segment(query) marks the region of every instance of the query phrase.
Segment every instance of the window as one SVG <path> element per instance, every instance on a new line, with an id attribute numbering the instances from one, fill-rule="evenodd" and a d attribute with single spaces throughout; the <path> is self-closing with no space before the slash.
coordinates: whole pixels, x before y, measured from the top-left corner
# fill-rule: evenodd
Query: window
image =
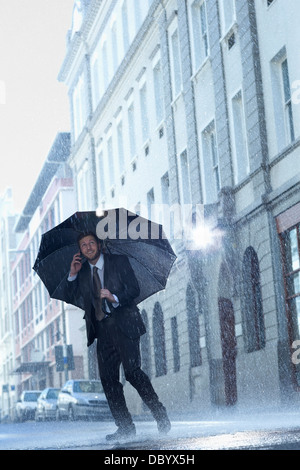
<path id="1" fill-rule="evenodd" d="M 234 152 L 235 182 L 238 183 L 244 179 L 249 173 L 250 169 L 248 153 L 247 144 L 246 128 L 245 123 L 243 103 L 242 97 L 242 93 L 240 91 L 232 100 L 233 125 L 234 145 Z"/>
<path id="2" fill-rule="evenodd" d="M 235 38 L 235 33 L 232 33 L 229 37 L 227 42 L 228 44 L 228 48 L 231 49 L 234 45 L 236 41 Z"/>
<path id="3" fill-rule="evenodd" d="M 129 38 L 129 31 L 128 20 L 128 16 L 127 1 L 129 0 L 124 0 L 122 7 L 122 24 L 123 36 L 123 40 L 124 52 L 126 53 L 127 50 L 129 46 L 130 41 Z"/>
<path id="4" fill-rule="evenodd" d="M 147 99 L 147 87 L 145 82 L 140 89 L 139 94 L 140 92 L 140 104 L 141 118 L 142 132 L 142 136 L 143 142 L 146 142 L 149 137 L 149 122 L 148 118 Z"/>
<path id="5" fill-rule="evenodd" d="M 83 76 L 80 77 L 74 90 L 73 97 L 73 118 L 74 136 L 75 140 L 77 139 L 84 127 L 88 116 L 87 96 L 86 95 Z"/>
<path id="6" fill-rule="evenodd" d="M 169 204 L 170 200 L 169 191 L 170 191 L 169 186 L 169 177 L 168 172 L 166 172 L 161 179 L 162 198 L 162 203 L 165 204 Z"/>
<path id="7" fill-rule="evenodd" d="M 153 69 L 153 77 L 154 89 L 155 101 L 156 119 L 156 123 L 158 124 L 163 120 L 164 112 L 163 90 L 162 73 L 161 68 L 161 64 L 160 59 L 156 64 Z"/>
<path id="8" fill-rule="evenodd" d="M 287 134 L 290 141 L 294 141 L 295 140 L 293 120 L 291 94 L 289 76 L 287 59 L 284 59 L 281 65 L 282 77 L 284 104 L 285 125 Z"/>
<path id="9" fill-rule="evenodd" d="M 192 33 L 192 46 L 193 56 L 194 72 L 198 69 L 208 55 L 208 40 L 207 27 L 206 10 L 206 6 L 205 1 L 197 0 L 192 2 L 191 7 L 190 13 L 192 25 L 191 31 Z"/>
<path id="10" fill-rule="evenodd" d="M 118 150 L 119 162 L 120 172 L 123 173 L 124 173 L 125 168 L 124 155 L 123 134 L 123 126 L 122 121 L 120 121 L 117 126 L 117 134 Z"/>
<path id="11" fill-rule="evenodd" d="M 271 79 L 273 95 L 274 116 L 274 120 L 276 133 L 278 152 L 295 140 L 295 139 L 292 104 L 289 73 L 289 72 L 285 46 L 273 59 L 271 62 Z"/>
<path id="12" fill-rule="evenodd" d="M 235 21 L 235 13 L 234 0 L 221 0 L 221 9 L 222 29 L 222 30 L 224 36 L 229 30 L 234 23 Z"/>
<path id="13" fill-rule="evenodd" d="M 243 299 L 244 329 L 244 339 L 247 353 L 264 348 L 265 344 L 265 331 L 261 292 L 259 263 L 257 255 L 255 251 L 252 247 L 248 247 L 245 252 L 243 259 L 243 263 L 242 276 L 244 296 Z"/>
<path id="14" fill-rule="evenodd" d="M 14 271 L 12 275 L 13 283 L 13 293 L 16 298 L 18 291 L 18 286 L 17 271 Z"/>
<path id="15" fill-rule="evenodd" d="M 107 51 L 107 43 L 105 40 L 102 45 L 101 51 L 102 53 L 102 62 L 101 66 L 102 70 L 102 78 L 104 86 L 104 89 L 105 91 L 109 83 L 109 67 Z"/>
<path id="16" fill-rule="evenodd" d="M 111 41 L 112 53 L 113 73 L 115 73 L 117 69 L 119 64 L 118 51 L 118 46 L 117 27 L 116 22 L 114 22 L 111 29 Z"/>
<path id="17" fill-rule="evenodd" d="M 134 158 L 136 154 L 136 147 L 135 128 L 135 118 L 134 105 L 133 103 L 129 106 L 128 111 L 128 122 L 129 134 L 130 150 L 131 158 Z"/>
<path id="18" fill-rule="evenodd" d="M 139 201 L 135 206 L 134 212 L 138 215 L 141 215 L 141 204 Z"/>
<path id="19" fill-rule="evenodd" d="M 135 24 L 135 28 L 136 32 L 138 31 L 141 25 L 142 18 L 141 5 L 141 0 L 134 0 L 134 8 Z M 145 1 L 143 0 L 142 0 L 143 2 Z"/>
<path id="20" fill-rule="evenodd" d="M 49 227 L 52 228 L 55 226 L 55 210 L 53 205 L 50 209 L 48 214 L 49 218 Z"/>
<path id="21" fill-rule="evenodd" d="M 295 340 L 300 340 L 300 215 L 300 204 L 296 205 L 285 213 L 278 217 L 277 224 L 278 230 L 280 234 L 281 247 L 283 262 L 283 269 L 285 289 L 285 303 L 287 311 L 290 339 L 291 346 Z M 300 386 L 300 364 L 293 362 L 297 385 Z"/>
<path id="22" fill-rule="evenodd" d="M 56 342 L 59 342 L 61 338 L 60 325 L 60 319 L 56 319 L 55 323 L 56 327 L 55 329 L 56 333 Z"/>
<path id="23" fill-rule="evenodd" d="M 115 170 L 114 165 L 114 160 L 113 143 L 112 136 L 110 136 L 107 141 L 107 153 L 109 178 L 109 183 L 111 187 L 114 183 L 114 174 Z"/>
<path id="24" fill-rule="evenodd" d="M 219 162 L 218 153 L 215 130 L 215 125 L 213 121 L 202 133 L 203 166 L 203 174 L 204 200 L 206 204 L 217 202 L 218 194 L 220 190 L 220 185 Z"/>
<path id="25" fill-rule="evenodd" d="M 179 156 L 179 165 L 178 163 L 179 170 L 180 204 L 180 217 L 177 221 L 181 223 L 181 228 L 177 227 L 177 230 L 182 230 L 189 229 L 192 198 L 191 190 L 190 175 L 190 171 L 187 153 L 185 149 Z M 174 229 L 176 231 L 175 225 L 175 221 L 171 221 L 171 232 L 172 234 Z M 175 232 L 174 235 L 176 237 Z"/>
<path id="26" fill-rule="evenodd" d="M 79 210 L 88 210 L 89 208 L 89 197 L 90 189 L 88 173 L 88 163 L 86 160 L 85 162 L 80 169 L 78 173 L 77 180 L 77 186 L 78 204 Z"/>
<path id="27" fill-rule="evenodd" d="M 196 367 L 201 365 L 202 361 L 201 357 L 200 340 L 200 332 L 199 317 L 199 313 L 196 307 L 196 303 L 195 294 L 193 289 L 191 285 L 188 285 L 186 293 L 186 309 L 187 313 L 188 335 L 189 341 L 190 363 L 191 367 Z"/>
<path id="28" fill-rule="evenodd" d="M 15 315 L 15 319 L 14 323 L 15 327 L 15 333 L 17 336 L 20 332 L 20 328 L 19 315 L 19 311 L 20 310 L 16 311 Z"/>
<path id="29" fill-rule="evenodd" d="M 155 365 L 156 377 L 162 376 L 167 374 L 166 351 L 165 341 L 164 318 L 163 312 L 160 303 L 156 302 L 154 307 L 153 318 L 153 331 L 154 351 Z"/>
<path id="30" fill-rule="evenodd" d="M 173 99 L 175 99 L 177 95 L 181 92 L 182 81 L 181 74 L 180 51 L 179 47 L 179 43 L 178 28 L 173 26 L 169 31 L 169 43 L 170 55 L 171 69 L 172 85 Z"/>
<path id="31" fill-rule="evenodd" d="M 179 343 L 177 318 L 172 316 L 171 320 L 171 328 L 172 338 L 173 358 L 173 371 L 177 373 L 180 369 L 180 358 Z"/>
<path id="32" fill-rule="evenodd" d="M 40 282 L 38 283 L 37 292 L 37 302 L 38 314 L 41 314 L 42 311 L 44 306 L 43 306 L 42 289 L 42 283 Z"/>
<path id="33" fill-rule="evenodd" d="M 91 79 L 92 93 L 93 109 L 94 111 L 101 98 L 103 94 L 104 84 L 103 86 L 102 78 L 102 74 L 100 70 L 100 64 L 101 62 L 99 56 L 99 47 L 97 47 L 95 51 L 93 53 L 91 57 Z"/>
<path id="34" fill-rule="evenodd" d="M 185 150 L 180 154 L 179 159 L 179 161 L 181 185 L 181 195 L 182 203 L 185 204 L 190 204 L 191 202 L 191 189 L 190 185 L 189 166 L 188 162 L 187 151 Z"/>
<path id="35" fill-rule="evenodd" d="M 154 205 L 155 201 L 154 194 L 154 190 L 152 187 L 151 189 L 147 194 L 147 203 L 148 213 L 148 217 L 150 220 L 154 220 L 155 216 L 154 211 Z"/>
<path id="36" fill-rule="evenodd" d="M 104 199 L 106 190 L 105 183 L 105 179 L 104 160 L 103 152 L 102 148 L 101 148 L 98 154 L 97 168 L 98 170 L 98 176 L 97 180 L 99 181 L 98 191 L 98 195 L 100 199 Z"/>

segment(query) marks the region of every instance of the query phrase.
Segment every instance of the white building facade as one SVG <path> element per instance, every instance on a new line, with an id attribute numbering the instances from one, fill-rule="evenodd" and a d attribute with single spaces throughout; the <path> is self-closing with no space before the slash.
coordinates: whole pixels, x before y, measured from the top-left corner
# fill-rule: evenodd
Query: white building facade
<path id="1" fill-rule="evenodd" d="M 18 237 L 14 233 L 13 228 L 17 218 L 13 205 L 13 196 L 11 188 L 7 189 L 0 199 L 0 398 L 0 420 L 4 420 L 9 419 L 10 413 L 11 405 L 15 400 L 16 394 L 15 381 L 12 373 L 14 369 L 15 359 L 14 336 L 13 320 L 11 315 L 12 307 L 11 281 L 10 272 L 10 262 L 13 255 L 11 252 L 15 249 Z"/>
<path id="2" fill-rule="evenodd" d="M 149 331 L 141 342 L 143 363 L 162 399 L 170 410 L 202 410 L 217 406 L 279 405 L 283 402 L 299 403 L 296 342 L 299 338 L 299 252 L 299 203 L 300 87 L 297 72 L 299 6 L 297 0 L 93 0 L 76 2 L 66 55 L 58 78 L 67 85 L 70 100 L 72 135 L 70 163 L 74 173 L 79 210 L 124 206 L 158 221 L 169 222 L 162 217 L 161 206 L 178 207 L 183 217 L 200 207 L 212 235 L 218 235 L 218 243 L 205 243 L 198 237 L 199 246 L 192 250 L 183 237 L 171 241 L 178 257 L 165 291 L 144 302 L 140 307 Z M 139 413 L 142 404 L 127 384 L 125 388 L 133 410 Z"/>
<path id="3" fill-rule="evenodd" d="M 17 219 L 13 230 L 18 236 L 18 244 L 10 268 L 12 296 L 11 321 L 13 322 L 14 342 L 14 367 L 12 371 L 16 386 L 16 400 L 23 390 L 42 390 L 47 387 L 54 387 L 61 388 L 68 378 L 83 378 L 83 360 L 80 329 L 82 315 L 80 311 L 55 299 L 51 299 L 47 290 L 40 278 L 32 268 L 37 257 L 42 235 L 74 213 L 76 209 L 75 196 L 72 173 L 67 162 L 70 149 L 70 133 L 58 133 L 21 215 Z M 72 345 L 74 365 L 71 370 L 57 370 L 57 358 L 55 352 L 56 346 Z"/>

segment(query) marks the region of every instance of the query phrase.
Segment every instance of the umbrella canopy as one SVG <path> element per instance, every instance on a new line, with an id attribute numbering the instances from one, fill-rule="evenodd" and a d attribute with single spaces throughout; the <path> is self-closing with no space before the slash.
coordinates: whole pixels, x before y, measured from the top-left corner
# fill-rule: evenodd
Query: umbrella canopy
<path id="1" fill-rule="evenodd" d="M 103 242 L 105 254 L 126 255 L 132 267 L 140 287 L 140 296 L 134 300 L 137 304 L 165 288 L 169 274 L 176 257 L 169 242 L 165 236 L 162 226 L 139 216 L 122 208 L 105 211 L 99 216 L 95 211 L 77 212 L 55 227 L 42 235 L 39 251 L 33 268 L 39 276 L 48 290 L 50 297 L 64 301 L 63 286 L 67 277 L 74 254 L 79 251 L 77 240 L 81 233 L 94 232 Z M 79 297 L 74 302 L 75 306 L 83 308 L 83 300 Z"/>

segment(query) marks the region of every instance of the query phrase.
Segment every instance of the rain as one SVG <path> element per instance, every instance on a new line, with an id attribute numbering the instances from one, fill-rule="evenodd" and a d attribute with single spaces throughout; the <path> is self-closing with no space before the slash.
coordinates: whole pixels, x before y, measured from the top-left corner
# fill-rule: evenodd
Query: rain
<path id="1" fill-rule="evenodd" d="M 0 145 L 4 168 L 0 180 L 0 450 L 102 450 L 104 464 L 124 465 L 197 463 L 199 450 L 299 450 L 300 320 L 300 140 L 299 75 L 295 59 L 299 49 L 299 6 L 297 0 L 106 0 L 66 0 L 53 2 L 28 0 L 26 14 L 21 0 L 0 1 L 0 127 L 4 130 Z M 118 352 L 124 363 L 120 366 L 118 389 L 123 391 L 132 422 L 115 436 L 121 414 L 108 384 L 115 374 L 106 374 L 100 337 L 108 341 L 108 331 L 116 333 L 110 344 L 124 335 L 139 344 L 141 369 L 154 388 L 154 395 L 135 386 L 140 367 L 119 341 Z M 102 300 L 96 307 L 89 266 L 98 266 Z M 79 233 L 94 239 L 81 252 Z M 145 451 L 135 458 L 134 450 Z M 24 42 L 24 58 L 19 43 Z"/>

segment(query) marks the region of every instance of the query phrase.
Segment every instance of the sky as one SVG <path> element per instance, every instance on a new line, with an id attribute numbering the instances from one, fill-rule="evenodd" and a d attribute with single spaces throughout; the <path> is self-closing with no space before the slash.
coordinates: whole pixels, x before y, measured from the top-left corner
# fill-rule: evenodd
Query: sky
<path id="1" fill-rule="evenodd" d="M 14 206 L 16 212 L 22 212 L 41 169 L 55 139 L 57 132 L 70 131 L 69 104 L 66 85 L 58 82 L 57 77 L 66 53 L 66 35 L 71 26 L 74 0 L 0 0 L 0 196 L 4 194 L 6 188 L 11 187 L 13 192 Z"/>

